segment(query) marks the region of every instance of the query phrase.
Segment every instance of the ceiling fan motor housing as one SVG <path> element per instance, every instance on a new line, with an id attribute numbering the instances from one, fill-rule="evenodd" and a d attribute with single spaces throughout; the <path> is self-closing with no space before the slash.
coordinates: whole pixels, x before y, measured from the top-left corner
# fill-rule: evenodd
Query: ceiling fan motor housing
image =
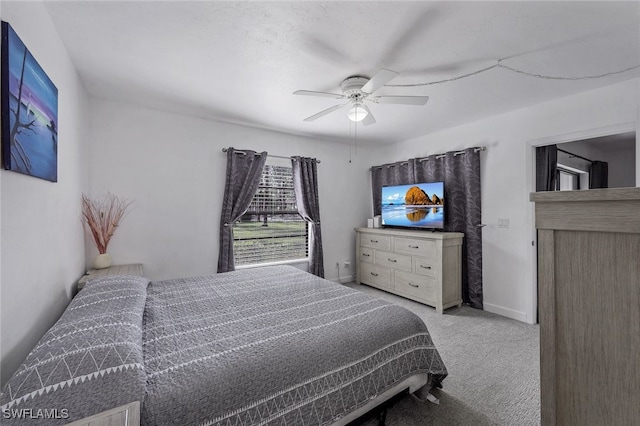
<path id="1" fill-rule="evenodd" d="M 341 84 L 341 89 L 344 95 L 349 98 L 353 100 L 359 100 L 364 97 L 364 93 L 361 89 L 370 79 L 363 77 L 355 76 L 345 79 Z"/>

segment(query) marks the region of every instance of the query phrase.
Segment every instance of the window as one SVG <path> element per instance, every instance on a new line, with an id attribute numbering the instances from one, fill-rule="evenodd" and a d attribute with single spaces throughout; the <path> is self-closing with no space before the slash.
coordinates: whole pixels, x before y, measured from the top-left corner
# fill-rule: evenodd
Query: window
<path id="1" fill-rule="evenodd" d="M 588 187 L 589 172 L 575 168 L 558 163 L 557 165 L 556 184 L 556 190 L 562 191 L 569 190 L 576 190 L 589 188 Z"/>
<path id="2" fill-rule="evenodd" d="M 308 259 L 308 233 L 307 224 L 297 211 L 292 178 L 292 167 L 290 161 L 280 161 L 270 157 L 264 167 L 259 187 L 248 209 L 238 222 L 234 223 L 234 254 L 236 266 L 249 265 L 303 259 Z"/>
<path id="3" fill-rule="evenodd" d="M 575 190 L 579 189 L 579 178 L 578 174 L 565 170 L 558 168 L 557 175 L 558 173 L 557 185 L 556 189 L 561 191 L 570 190 Z"/>

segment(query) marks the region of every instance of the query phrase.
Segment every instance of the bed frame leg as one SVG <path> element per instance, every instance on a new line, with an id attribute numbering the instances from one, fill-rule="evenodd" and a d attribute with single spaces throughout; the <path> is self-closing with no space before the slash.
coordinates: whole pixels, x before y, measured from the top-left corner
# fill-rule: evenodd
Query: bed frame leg
<path id="1" fill-rule="evenodd" d="M 375 417 L 377 420 L 377 426 L 385 426 L 386 422 L 387 413 L 390 408 L 398 401 L 404 397 L 409 394 L 409 388 L 406 388 L 378 406 L 372 409 L 357 419 L 354 420 L 346 426 L 361 426 L 367 422 L 371 422 Z"/>
<path id="2" fill-rule="evenodd" d="M 387 413 L 387 409 L 386 407 L 378 413 L 378 426 L 385 426 L 386 419 Z"/>

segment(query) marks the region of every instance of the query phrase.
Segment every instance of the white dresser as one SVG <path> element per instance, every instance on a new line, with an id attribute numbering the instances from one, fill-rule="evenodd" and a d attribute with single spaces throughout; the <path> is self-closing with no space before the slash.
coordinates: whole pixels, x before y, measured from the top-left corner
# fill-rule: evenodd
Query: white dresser
<path id="1" fill-rule="evenodd" d="M 112 409 L 97 414 L 68 424 L 66 426 L 140 426 L 140 401 L 136 401 L 131 403 Z"/>
<path id="2" fill-rule="evenodd" d="M 357 282 L 371 286 L 435 307 L 437 312 L 442 313 L 444 309 L 454 306 L 460 306 L 462 302 L 461 279 L 462 245 L 464 234 L 458 233 L 368 228 L 356 228 L 357 270 Z"/>

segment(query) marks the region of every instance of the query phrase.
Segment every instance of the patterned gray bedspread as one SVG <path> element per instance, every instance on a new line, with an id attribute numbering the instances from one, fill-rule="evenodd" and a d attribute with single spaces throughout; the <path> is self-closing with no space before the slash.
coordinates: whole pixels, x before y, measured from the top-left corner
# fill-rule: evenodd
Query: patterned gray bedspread
<path id="1" fill-rule="evenodd" d="M 243 270 L 203 277 L 179 279 L 150 283 L 147 290 L 147 301 L 144 313 L 143 350 L 147 382 L 142 421 L 144 425 L 252 425 L 256 424 L 285 425 L 317 425 L 330 424 L 365 404 L 397 383 L 417 373 L 430 373 L 429 386 L 438 384 L 448 374 L 422 320 L 408 310 L 287 266 Z"/>
<path id="2" fill-rule="evenodd" d="M 148 278 L 117 276 L 91 280 L 71 302 L 58 321 L 49 329 L 8 382 L 0 395 L 0 425 L 63 425 L 133 401 L 142 400 L 146 384 L 142 344 L 142 326 Z"/>

